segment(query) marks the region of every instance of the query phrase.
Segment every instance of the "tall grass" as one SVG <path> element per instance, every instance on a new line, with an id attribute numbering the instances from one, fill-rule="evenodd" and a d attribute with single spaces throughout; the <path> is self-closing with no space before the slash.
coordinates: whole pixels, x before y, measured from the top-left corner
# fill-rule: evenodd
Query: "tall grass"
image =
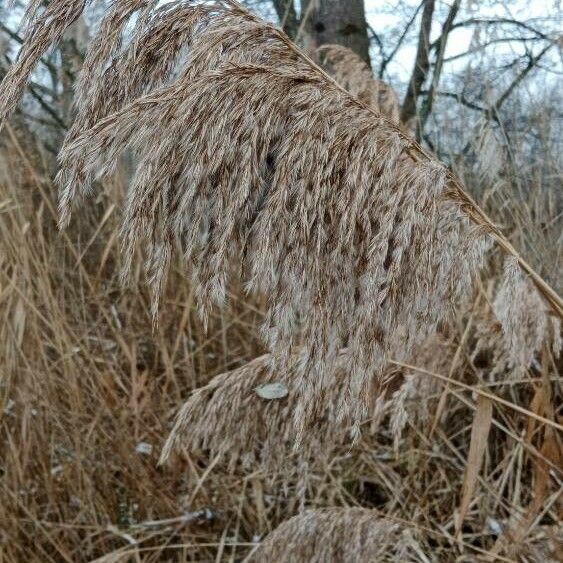
<path id="1" fill-rule="evenodd" d="M 390 390 L 391 405 L 386 406 L 379 423 L 356 444 L 327 448 L 317 466 L 286 460 L 282 473 L 255 463 L 233 463 L 209 450 L 180 447 L 168 467 L 157 469 L 158 455 L 170 431 L 179 404 L 219 374 L 238 368 L 264 353 L 260 338 L 263 304 L 250 301 L 238 287 L 230 287 L 229 308 L 211 314 L 207 333 L 202 330 L 190 282 L 183 276 L 181 264 L 173 262 L 169 286 L 162 300 L 159 328 L 152 334 L 150 304 L 140 267 L 136 267 L 129 290 L 123 291 L 119 279 L 122 257 L 118 242 L 120 182 L 106 183 L 85 218 L 62 235 L 56 228 L 55 191 L 48 179 L 37 174 L 11 140 L 2 149 L 4 173 L 0 182 L 1 276 L 1 379 L 0 504 L 1 554 L 6 561 L 89 561 L 95 559 L 157 561 L 239 560 L 280 523 L 297 514 L 301 508 L 362 507 L 415 530 L 422 550 L 428 560 L 449 561 L 453 554 L 473 560 L 483 550 L 511 560 L 556 561 L 560 450 L 560 431 L 544 421 L 558 422 L 556 407 L 560 391 L 556 359 L 545 346 L 517 377 L 507 365 L 497 374 L 496 347 L 474 353 L 481 326 L 489 316 L 503 272 L 492 265 L 473 304 L 441 336 L 410 360 L 413 368 L 395 367 L 395 386 L 404 378 L 409 386 Z M 476 390 L 500 398 L 512 407 L 494 400 L 493 419 L 481 470 L 458 541 L 455 537 L 455 519 L 470 448 Z M 216 429 L 202 417 L 199 427 L 217 435 L 239 435 L 240 424 Z M 259 408 L 279 408 L 259 401 L 251 384 L 248 397 Z M 241 407 L 228 402 L 217 415 L 227 416 L 228 410 Z M 256 451 L 246 442 L 243 447 L 255 454 L 262 444 L 256 435 Z M 251 420 L 255 410 L 244 411 Z"/>
<path id="2" fill-rule="evenodd" d="M 420 561 L 476 558 L 555 560 L 561 457 L 557 367 L 560 333 L 557 295 L 535 277 L 546 303 L 512 263 L 492 257 L 471 292 L 471 275 L 482 257 L 481 230 L 473 231 L 470 221 L 488 221 L 459 188 L 459 182 L 395 124 L 357 101 L 294 49 L 284 36 L 229 2 L 199 3 L 180 2 L 161 8 L 134 1 L 115 4 L 94 40 L 78 85 L 77 117 L 63 148 L 61 173 L 63 222 L 79 188 L 96 187 L 96 197 L 62 233 L 57 231 L 56 190 L 9 124 L 5 128 L 0 185 L 1 428 L 0 549 L 7 561 L 241 560 L 284 520 L 255 553 L 277 553 L 293 541 L 298 559 L 312 550 L 338 562 L 348 540 L 368 558 L 405 528 L 411 535 L 388 547 Z M 34 59 L 82 9 L 83 2 L 55 2 L 30 26 L 29 45 L 7 79 L 2 102 L 10 110 Z M 533 211 L 526 202 L 502 219 L 518 238 L 525 231 L 547 247 L 559 215 L 537 192 Z M 132 142 L 139 165 L 132 181 L 121 173 L 119 155 Z M 265 400 L 256 389 L 268 383 L 284 384 L 288 395 Z M 118 38 L 134 11 L 141 10 L 131 41 L 122 47 Z M 487 174 L 461 166 L 459 173 L 478 188 Z M 141 258 L 146 256 L 155 292 L 144 287 Z M 158 454 L 171 430 L 164 454 L 172 463 L 158 470 Z M 506 173 L 507 163 L 489 168 L 488 180 Z M 151 330 L 155 295 L 159 295 L 159 324 Z M 513 245 L 491 225 L 490 230 L 510 253 Z M 179 56 L 184 43 L 192 48 L 187 60 Z M 312 526 L 306 542 L 302 537 L 304 520 Z M 298 515 L 304 507 L 332 509 Z M 122 288 L 122 271 L 129 272 L 129 287 Z M 122 253 L 120 230 L 130 245 Z M 118 208 L 125 198 L 125 224 Z M 456 315 L 446 322 L 454 302 Z"/>
<path id="3" fill-rule="evenodd" d="M 391 349 L 400 337 L 402 345 L 393 351 L 404 360 L 417 343 L 422 342 L 461 297 L 467 294 L 484 249 L 482 238 L 462 210 L 468 200 L 452 189 L 445 166 L 423 153 L 394 123 L 360 103 L 296 50 L 285 35 L 228 1 L 209 3 L 179 2 L 156 7 L 137 2 L 113 5 L 100 27 L 99 35 L 89 50 L 77 85 L 76 117 L 59 156 L 61 225 L 66 225 L 77 196 L 90 192 L 94 180 L 109 175 L 127 148 L 132 150 L 139 162 L 127 194 L 122 232 L 125 249 L 125 276 L 131 268 L 136 245 L 144 244 L 155 315 L 173 250 L 179 248 L 189 268 L 203 321 L 212 307 L 226 302 L 226 285 L 233 274 L 241 278 L 248 292 L 268 298 L 263 334 L 272 355 L 272 369 L 283 369 L 299 354 L 294 391 L 301 398 L 295 414 L 303 429 L 314 416 L 319 391 L 330 384 L 340 349 L 347 345 L 350 356 L 346 403 L 357 424 L 368 414 L 370 380 L 381 372 Z M 40 14 L 36 26 L 61 34 L 60 19 L 70 24 L 76 12 L 56 11 L 57 2 L 48 5 L 49 19 Z M 25 49 L 4 82 L 3 100 L 14 97 L 14 86 L 29 73 Z M 139 19 L 129 43 L 122 48 L 122 31 L 132 13 L 139 11 Z M 44 33 L 31 30 L 28 44 L 46 49 Z M 189 49 L 186 61 L 179 61 L 181 46 Z"/>

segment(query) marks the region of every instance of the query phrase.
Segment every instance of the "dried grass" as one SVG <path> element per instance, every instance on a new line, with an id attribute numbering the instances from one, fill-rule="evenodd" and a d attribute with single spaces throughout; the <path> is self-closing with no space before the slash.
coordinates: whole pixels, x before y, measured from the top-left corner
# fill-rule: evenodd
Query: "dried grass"
<path id="1" fill-rule="evenodd" d="M 160 327 L 151 335 L 149 301 L 137 266 L 128 292 L 120 289 L 118 275 L 122 260 L 118 240 L 120 185 L 106 184 L 100 187 L 101 201 L 62 235 L 56 233 L 49 181 L 37 175 L 19 151 L 2 149 L 0 188 L 0 358 L 2 369 L 0 392 L 0 511 L 2 556 L 9 561 L 89 561 L 96 560 L 187 561 L 243 559 L 267 533 L 305 508 L 363 507 L 417 531 L 416 538 L 427 557 L 448 562 L 453 555 L 469 561 L 490 552 L 517 561 L 556 561 L 557 516 L 559 509 L 558 431 L 548 435 L 549 426 L 532 418 L 532 413 L 553 419 L 559 384 L 551 355 L 541 355 L 541 378 L 533 368 L 523 377 L 497 384 L 486 382 L 493 367 L 491 356 L 480 357 L 477 367 L 470 361 L 476 336 L 468 314 L 460 315 L 444 337 L 428 342 L 408 360 L 415 366 L 451 379 L 446 388 L 439 378 L 414 369 L 401 371 L 410 390 L 406 397 L 393 386 L 377 432 L 365 432 L 355 446 L 326 447 L 318 463 L 300 464 L 297 455 L 287 460 L 285 472 L 262 466 L 259 447 L 254 464 L 229 466 L 230 450 L 220 460 L 209 452 L 220 443 L 221 432 L 235 438 L 244 412 L 252 421 L 253 407 L 282 413 L 281 405 L 256 400 L 254 393 L 245 397 L 250 408 L 237 410 L 228 402 L 214 416 L 237 419 L 222 429 L 193 416 L 194 427 L 208 440 L 208 451 L 190 449 L 190 428 L 179 434 L 179 457 L 164 470 L 156 470 L 157 458 L 179 404 L 221 374 L 264 354 L 259 342 L 262 307 L 232 286 L 228 308 L 210 315 L 207 334 L 198 319 L 190 283 L 181 276 L 181 261 L 174 261 L 169 287 L 162 298 Z M 458 542 L 454 537 L 455 507 L 459 506 L 462 481 L 469 454 L 474 405 L 472 390 L 493 392 L 524 410 L 524 414 L 495 402 L 492 427 L 480 473 Z M 486 313 L 486 301 L 482 297 L 474 319 Z M 288 408 L 288 418 L 278 417 L 281 428 L 294 423 Z M 437 409 L 444 393 L 447 400 L 440 416 Z M 139 444 L 153 445 L 151 454 L 144 453 Z M 215 392 L 230 398 L 227 386 Z M 288 443 L 286 452 L 291 456 L 293 443 Z"/>
<path id="2" fill-rule="evenodd" d="M 561 330 L 560 319 L 551 314 L 534 287 L 529 284 L 514 261 L 506 260 L 504 268 L 504 275 L 496 291 L 492 304 L 482 316 L 477 325 L 478 338 L 473 355 L 474 359 L 480 354 L 492 354 L 492 362 L 494 368 L 489 375 L 492 381 L 523 377 L 528 370 L 539 366 L 539 356 L 546 346 L 558 358 L 561 354 Z"/>
<path id="3" fill-rule="evenodd" d="M 190 452 L 205 452 L 212 458 L 219 457 L 228 463 L 231 471 L 240 466 L 250 470 L 260 465 L 269 471 L 286 471 L 289 465 L 305 464 L 313 466 L 327 462 L 333 446 L 349 443 L 355 418 L 346 401 L 347 365 L 350 358 L 343 352 L 338 359 L 338 374 L 333 383 L 318 393 L 314 413 L 304 428 L 299 411 L 303 404 L 300 376 L 294 364 L 281 371 L 271 372 L 271 357 L 265 355 L 231 372 L 217 376 L 208 385 L 195 391 L 179 412 L 161 457 L 161 463 L 166 462 L 174 449 L 183 449 Z M 364 391 L 373 403 L 370 409 L 372 420 L 381 418 L 385 407 L 385 396 L 396 381 L 396 370 L 391 370 L 384 385 L 372 381 L 370 390 Z M 263 398 L 256 392 L 260 385 L 284 384 L 288 396 L 274 399 Z"/>
<path id="4" fill-rule="evenodd" d="M 224 305 L 227 283 L 236 267 L 249 293 L 268 296 L 268 306 L 263 333 L 276 369 L 283 369 L 297 352 L 305 401 L 299 415 L 305 422 L 314 415 L 316 396 L 332 383 L 339 349 L 349 347 L 349 387 L 345 393 L 358 423 L 367 416 L 366 382 L 379 375 L 398 336 L 402 339 L 399 360 L 407 358 L 415 345 L 425 340 L 461 297 L 467 295 L 485 247 L 481 229 L 473 228 L 449 182 L 446 167 L 432 159 L 412 159 L 413 142 L 388 120 L 373 113 L 308 62 L 280 32 L 240 9 L 235 2 L 174 2 L 159 8 L 145 2 L 118 3 L 111 9 L 89 51 L 77 89 L 77 116 L 60 155 L 61 222 L 66 225 L 75 195 L 89 191 L 93 180 L 111 173 L 126 148 L 133 148 L 139 163 L 127 195 L 123 233 L 127 272 L 131 267 L 136 246 L 145 240 L 155 310 L 175 244 L 179 246 L 189 269 L 204 320 L 213 305 Z M 121 30 L 134 10 L 141 10 L 128 47 L 121 48 Z M 189 49 L 185 59 L 179 59 L 180 45 Z M 9 78 L 3 96 L 12 92 Z"/>
<path id="5" fill-rule="evenodd" d="M 556 406 L 561 394 L 549 314 L 544 322 L 537 295 L 524 288 L 509 264 L 507 283 L 492 269 L 490 287 L 501 288 L 487 305 L 484 293 L 456 315 L 455 323 L 408 353 L 399 346 L 409 327 L 394 325 L 395 340 L 388 339 L 390 357 L 406 358 L 415 368 L 357 383 L 367 399 L 360 414 L 347 399 L 347 384 L 338 361 L 324 387 L 310 379 L 315 395 L 329 394 L 333 405 L 327 416 L 310 400 L 309 419 L 291 412 L 302 403 L 291 398 L 309 393 L 294 370 L 268 370 L 258 338 L 263 324 L 261 297 L 253 301 L 234 285 L 226 285 L 227 306 L 209 312 L 206 333 L 197 317 L 193 286 L 179 274 L 184 264 L 171 256 L 171 278 L 160 305 L 160 326 L 151 335 L 149 302 L 133 259 L 129 291 L 119 288 L 118 273 L 123 267 L 117 233 L 121 188 L 106 181 L 96 186 L 101 200 L 61 235 L 56 234 L 50 182 L 34 169 L 9 127 L 7 148 L 3 145 L 0 184 L 0 433 L 0 555 L 8 561 L 158 560 L 187 561 L 243 559 L 264 535 L 286 521 L 258 550 L 279 550 L 288 537 L 301 555 L 311 549 L 328 556 L 350 547 L 380 549 L 370 541 L 396 539 L 386 556 L 406 541 L 400 530 L 415 530 L 420 552 L 410 540 L 402 557 L 471 560 L 480 557 L 503 560 L 558 561 L 561 447 Z M 104 38 L 88 56 L 77 111 L 100 134 L 141 95 L 149 108 L 160 87 L 172 89 L 195 54 L 183 54 L 180 42 L 210 32 L 223 41 L 223 12 L 198 12 L 199 24 L 190 30 L 191 5 L 173 3 L 154 20 L 149 4 L 116 2 L 102 27 Z M 299 131 L 310 145 L 297 117 L 314 121 L 325 140 L 339 123 L 338 110 L 351 107 L 364 119 L 365 111 L 330 86 L 327 101 L 339 103 L 336 113 L 322 113 L 327 78 L 306 81 L 273 68 L 248 68 L 248 54 L 236 41 L 277 48 L 279 36 L 253 19 L 241 34 L 228 38 L 227 69 L 215 67 L 194 78 L 194 96 L 205 75 L 211 83 L 225 74 L 244 85 L 261 74 L 291 85 L 290 106 L 281 99 L 282 135 Z M 472 391 L 500 397 L 493 410 L 489 440 L 479 452 L 484 467 L 473 483 L 470 501 L 458 539 L 454 534 L 464 475 L 471 456 L 471 430 L 476 407 Z M 192 134 L 205 134 L 205 150 L 224 149 L 225 178 L 240 155 L 228 142 L 254 143 L 255 125 L 243 129 L 252 136 L 239 138 L 222 122 Z M 380 413 L 370 402 L 376 397 L 389 399 L 376 432 L 366 433 L 353 446 L 328 447 L 324 432 L 334 431 L 335 442 L 346 441 L 358 417 Z M 156 471 L 156 456 L 178 404 L 189 395 L 169 445 L 183 454 L 167 471 Z M 105 63 L 115 52 L 124 23 L 138 6 L 146 8 L 136 26 L 138 42 L 122 45 L 113 63 L 131 79 L 122 83 Z M 333 507 L 328 518 L 306 515 L 314 530 L 331 530 L 328 541 L 301 541 L 300 519 L 286 522 L 304 507 Z M 297 389 L 285 399 L 269 402 L 256 396 L 253 383 L 282 379 Z M 517 238 L 556 224 L 557 213 L 527 214 L 528 222 L 512 224 Z M 219 205 L 205 217 L 230 218 L 226 190 L 221 209 L 210 186 L 201 184 L 201 205 Z M 281 434 L 288 439 L 272 456 L 288 455 L 286 472 L 275 472 L 263 459 L 266 452 Z M 421 179 L 398 186 L 392 232 L 414 187 L 427 184 Z M 509 288 L 522 296 L 520 323 L 504 312 Z M 474 355 L 475 344 L 491 326 L 500 327 L 492 312 L 504 318 L 505 334 L 496 329 L 481 353 Z M 217 253 L 204 248 L 218 233 L 210 223 L 195 263 Z M 279 165 L 266 156 L 269 177 L 260 194 L 270 194 Z M 404 152 L 384 173 L 389 177 L 412 166 Z M 313 116 L 294 101 L 317 91 Z M 290 456 L 296 435 L 304 428 L 301 456 Z M 358 171 L 357 181 L 383 189 L 366 171 Z M 212 165 L 203 158 L 190 173 L 203 174 Z M 175 101 L 156 98 L 153 115 Z M 508 358 L 500 381 L 495 358 Z M 360 527 L 341 528 L 339 514 Z M 171 131 L 172 153 L 183 132 Z M 377 122 L 378 135 L 390 130 L 389 122 Z M 303 228 L 320 215 L 314 213 L 298 223 Z M 181 26 L 171 11 L 184 9 Z M 51 10 L 72 6 L 53 0 Z M 284 140 L 276 137 L 269 146 L 284 147 Z M 239 30 L 238 16 L 226 21 Z M 291 59 L 301 75 L 300 58 Z M 165 185 L 170 194 L 181 184 Z M 387 292 L 401 301 L 410 297 Z M 307 451 L 315 463 L 305 464 Z M 135 57 L 147 63 L 134 67 Z M 70 135 L 83 134 L 77 125 Z"/>

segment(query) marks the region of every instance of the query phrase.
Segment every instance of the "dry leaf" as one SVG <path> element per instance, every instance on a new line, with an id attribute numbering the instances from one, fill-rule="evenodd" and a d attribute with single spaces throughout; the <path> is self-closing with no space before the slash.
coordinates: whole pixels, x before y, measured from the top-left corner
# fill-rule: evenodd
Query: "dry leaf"
<path id="1" fill-rule="evenodd" d="M 492 416 L 493 408 L 491 400 L 480 395 L 476 404 L 476 410 L 472 427 L 470 447 L 467 461 L 462 490 L 462 498 L 459 510 L 456 527 L 456 535 L 460 534 L 462 525 L 473 495 L 478 476 L 486 449 L 488 437 L 492 421 Z"/>
<path id="2" fill-rule="evenodd" d="M 254 389 L 258 396 L 264 399 L 270 400 L 281 399 L 287 396 L 289 392 L 288 387 L 284 383 L 280 382 L 274 382 L 276 383 L 264 384 L 260 385 Z"/>

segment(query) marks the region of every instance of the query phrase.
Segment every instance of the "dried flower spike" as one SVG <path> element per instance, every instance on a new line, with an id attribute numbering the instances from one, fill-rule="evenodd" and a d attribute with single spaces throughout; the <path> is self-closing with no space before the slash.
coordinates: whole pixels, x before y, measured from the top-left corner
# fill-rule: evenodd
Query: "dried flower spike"
<path id="1" fill-rule="evenodd" d="M 273 531 L 246 560 L 249 563 L 267 561 L 286 561 L 290 563 L 306 562 L 317 563 L 355 563 L 359 561 L 372 561 L 383 562 L 387 561 L 416 562 L 429 560 L 416 540 L 414 532 L 388 519 L 381 518 L 375 511 L 361 508 L 330 508 L 332 509 L 309 510 L 284 522 Z"/>
<path id="2" fill-rule="evenodd" d="M 396 123 L 400 123 L 400 109 L 397 96 L 392 87 L 380 80 L 376 79 L 368 65 L 350 49 L 339 45 L 324 45 L 317 50 L 317 56 L 323 67 L 340 85 L 366 105 L 386 116 Z"/>
<path id="3" fill-rule="evenodd" d="M 182 249 L 203 318 L 212 306 L 224 304 L 228 278 L 239 271 L 249 291 L 269 298 L 262 335 L 272 354 L 272 367 L 279 372 L 299 354 L 296 370 L 304 396 L 302 420 L 315 418 L 315 399 L 335 382 L 339 349 L 349 347 L 349 367 L 345 397 L 351 406 L 368 404 L 364 394 L 375 377 L 380 377 L 392 347 L 402 337 L 399 362 L 430 334 L 460 298 L 468 294 L 485 249 L 484 231 L 491 232 L 509 253 L 516 252 L 463 191 L 444 166 L 421 149 L 391 121 L 354 98 L 297 49 L 283 33 L 250 14 L 232 0 L 205 2 L 179 0 L 162 5 L 154 0 L 131 0 L 113 3 L 88 51 L 77 87 L 76 118 L 61 152 L 59 172 L 61 221 L 65 225 L 79 194 L 90 191 L 95 179 L 111 174 L 124 150 L 131 149 L 139 162 L 127 196 L 123 229 L 126 264 L 131 264 L 136 246 L 144 242 L 155 311 L 174 247 Z M 53 0 L 41 14 L 32 6 L 26 43 L 0 90 L 0 107 L 5 114 L 12 106 L 39 55 L 80 15 L 85 3 Z M 541 279 L 534 278 L 555 307 L 560 300 Z M 135 15 L 136 19 L 127 41 L 124 30 Z"/>

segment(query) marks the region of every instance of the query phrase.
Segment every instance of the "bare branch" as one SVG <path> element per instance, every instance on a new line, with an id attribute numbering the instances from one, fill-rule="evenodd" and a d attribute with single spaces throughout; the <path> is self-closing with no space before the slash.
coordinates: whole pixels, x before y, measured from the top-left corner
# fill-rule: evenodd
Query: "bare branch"
<path id="1" fill-rule="evenodd" d="M 439 38 L 432 82 L 426 101 L 422 109 L 419 121 L 419 129 L 422 130 L 432 110 L 436 91 L 438 87 L 444 62 L 445 52 L 449 35 L 460 7 L 461 0 L 455 0 L 452 5 L 445 21 L 442 27 L 442 32 Z"/>
<path id="2" fill-rule="evenodd" d="M 67 131 L 67 126 L 58 114 L 44 98 L 40 91 L 45 90 L 44 87 L 29 80 L 27 88 L 30 94 L 38 103 L 40 106 L 54 121 L 53 125 L 60 127 L 62 130 Z M 9 66 L 12 64 L 11 59 L 7 56 L 3 56 Z M 2 73 L 2 79 L 4 74 Z"/>
<path id="3" fill-rule="evenodd" d="M 488 108 L 480 106 L 466 98 L 464 93 L 459 93 L 444 91 L 436 91 L 434 95 L 455 99 L 459 103 L 473 110 L 483 112 L 487 112 Z M 420 93 L 424 95 L 429 95 L 429 90 L 424 90 Z"/>
<path id="4" fill-rule="evenodd" d="M 522 42 L 524 43 L 529 42 L 545 41 L 540 37 L 523 37 L 509 36 L 507 37 L 492 39 L 458 54 L 442 59 L 445 64 L 468 56 L 483 50 L 492 45 L 505 43 Z"/>
<path id="5" fill-rule="evenodd" d="M 391 52 L 383 61 L 380 68 L 379 73 L 379 77 L 382 78 L 387 67 L 390 62 L 391 62 L 403 43 L 407 35 L 409 30 L 414 22 L 420 10 L 424 4 L 424 2 L 421 2 L 414 12 L 404 29 L 395 46 Z"/>
<path id="6" fill-rule="evenodd" d="M 534 56 L 530 56 L 527 66 L 517 75 L 509 86 L 497 100 L 493 106 L 491 107 L 489 111 L 493 119 L 497 120 L 499 110 L 504 103 L 512 93 L 517 86 L 521 83 L 553 45 L 549 44 L 536 55 Z"/>
<path id="7" fill-rule="evenodd" d="M 475 18 L 470 19 L 459 22 L 452 26 L 452 30 L 458 28 L 479 25 L 501 25 L 506 24 L 516 26 L 531 32 L 542 38 L 550 41 L 554 41 L 554 39 L 527 23 L 508 18 L 497 18 L 493 19 Z"/>
<path id="8" fill-rule="evenodd" d="M 4 32 L 9 37 L 20 45 L 22 45 L 24 42 L 23 38 L 18 34 L 11 30 L 0 21 L 0 30 Z M 51 73 L 58 73 L 58 70 L 55 65 L 54 65 L 43 57 L 39 61 L 47 68 L 48 68 Z"/>

